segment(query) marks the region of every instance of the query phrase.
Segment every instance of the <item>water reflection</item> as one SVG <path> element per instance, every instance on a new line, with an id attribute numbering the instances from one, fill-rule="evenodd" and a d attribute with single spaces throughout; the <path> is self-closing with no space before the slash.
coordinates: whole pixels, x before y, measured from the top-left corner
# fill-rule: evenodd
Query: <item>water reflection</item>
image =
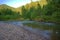
<path id="1" fill-rule="evenodd" d="M 45 22 L 42 22 L 42 23 L 37 23 L 37 22 L 36 23 L 25 23 L 25 25 L 32 26 L 33 28 L 38 28 L 39 29 L 45 30 L 44 34 L 41 32 L 43 35 L 45 35 L 45 37 L 49 34 L 48 30 L 50 30 L 51 35 L 50 36 L 51 36 L 51 40 L 60 40 L 60 25 L 59 24 L 54 24 L 54 23 L 45 23 Z M 46 31 L 47 30 L 47 31 Z M 47 32 L 48 32 L 48 33 Z M 46 33 L 46 34 L 45 33 Z M 47 35 L 46 34 L 47 34 Z"/>

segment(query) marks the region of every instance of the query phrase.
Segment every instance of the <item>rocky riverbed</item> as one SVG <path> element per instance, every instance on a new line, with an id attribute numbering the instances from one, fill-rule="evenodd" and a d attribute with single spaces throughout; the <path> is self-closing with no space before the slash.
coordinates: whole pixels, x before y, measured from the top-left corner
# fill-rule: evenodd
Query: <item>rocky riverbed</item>
<path id="1" fill-rule="evenodd" d="M 17 27 L 19 25 L 16 25 L 8 23 L 0 22 L 0 40 L 51 40 L 47 38 L 42 36 L 42 35 L 39 34 L 39 35 L 26 29 L 22 27 L 21 26 Z"/>

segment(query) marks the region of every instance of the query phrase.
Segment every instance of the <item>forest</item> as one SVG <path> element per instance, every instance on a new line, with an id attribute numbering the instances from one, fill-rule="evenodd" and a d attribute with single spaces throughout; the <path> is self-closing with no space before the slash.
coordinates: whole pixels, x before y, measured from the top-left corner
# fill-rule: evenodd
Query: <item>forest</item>
<path id="1" fill-rule="evenodd" d="M 44 0 L 41 1 L 33 2 L 32 0 L 30 4 L 27 4 L 24 6 L 17 8 L 14 9 L 6 5 L 5 6 L 2 5 L 0 5 L 0 20 L 32 20 L 32 21 L 39 21 L 39 22 L 54 22 L 54 23 L 60 23 L 60 5 L 59 4 L 60 4 L 60 0 L 45 0 L 45 3 L 43 3 L 44 2 Z M 42 2 L 43 4 L 41 4 Z M 6 6 L 6 7 L 5 7 Z M 13 9 L 13 10 L 12 10 Z"/>

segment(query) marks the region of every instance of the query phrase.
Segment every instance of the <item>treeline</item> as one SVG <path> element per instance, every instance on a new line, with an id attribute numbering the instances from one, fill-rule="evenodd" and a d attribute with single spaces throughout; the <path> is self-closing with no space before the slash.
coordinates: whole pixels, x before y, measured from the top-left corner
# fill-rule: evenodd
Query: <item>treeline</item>
<path id="1" fill-rule="evenodd" d="M 60 0 L 51 0 L 53 1 L 47 0 L 47 2 L 48 4 L 43 6 L 43 9 L 41 6 L 39 3 L 40 2 L 37 2 L 37 6 L 33 6 L 28 9 L 24 6 L 22 6 L 21 12 L 22 16 L 24 19 L 33 20 L 39 21 L 52 22 L 56 22 L 60 23 L 60 7 L 59 3 L 60 5 Z M 31 3 L 31 5 L 32 5 L 32 4 Z"/>
<path id="2" fill-rule="evenodd" d="M 11 9 L 7 8 L 4 8 L 0 9 L 0 20 L 13 20 L 19 18 L 20 16 L 19 12 L 12 11 Z"/>
<path id="3" fill-rule="evenodd" d="M 38 0 L 35 4 L 35 2 L 32 2 L 26 6 L 22 6 L 20 9 L 20 11 L 16 12 L 11 10 L 11 9 L 6 8 L 2 9 L 4 8 L 0 9 L 0 20 L 3 20 L 8 19 L 8 20 L 17 18 L 21 19 L 21 18 L 25 20 L 31 20 L 38 21 L 51 22 L 55 22 L 60 23 L 60 0 L 47 0 L 47 5 L 43 5 L 43 8 L 41 5 Z M 36 3 L 38 5 L 35 6 Z M 42 2 L 43 4 L 43 1 Z M 33 5 L 34 4 L 34 7 Z"/>

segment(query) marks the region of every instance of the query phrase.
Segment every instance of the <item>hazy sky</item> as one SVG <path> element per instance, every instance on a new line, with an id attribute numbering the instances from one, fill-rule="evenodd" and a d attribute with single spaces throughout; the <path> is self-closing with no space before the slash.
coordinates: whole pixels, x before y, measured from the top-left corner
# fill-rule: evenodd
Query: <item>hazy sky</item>
<path id="1" fill-rule="evenodd" d="M 17 8 L 18 7 L 26 4 L 31 2 L 31 0 L 0 0 L 0 4 L 6 4 L 13 7 Z M 36 1 L 38 0 L 34 0 L 32 1 Z"/>

